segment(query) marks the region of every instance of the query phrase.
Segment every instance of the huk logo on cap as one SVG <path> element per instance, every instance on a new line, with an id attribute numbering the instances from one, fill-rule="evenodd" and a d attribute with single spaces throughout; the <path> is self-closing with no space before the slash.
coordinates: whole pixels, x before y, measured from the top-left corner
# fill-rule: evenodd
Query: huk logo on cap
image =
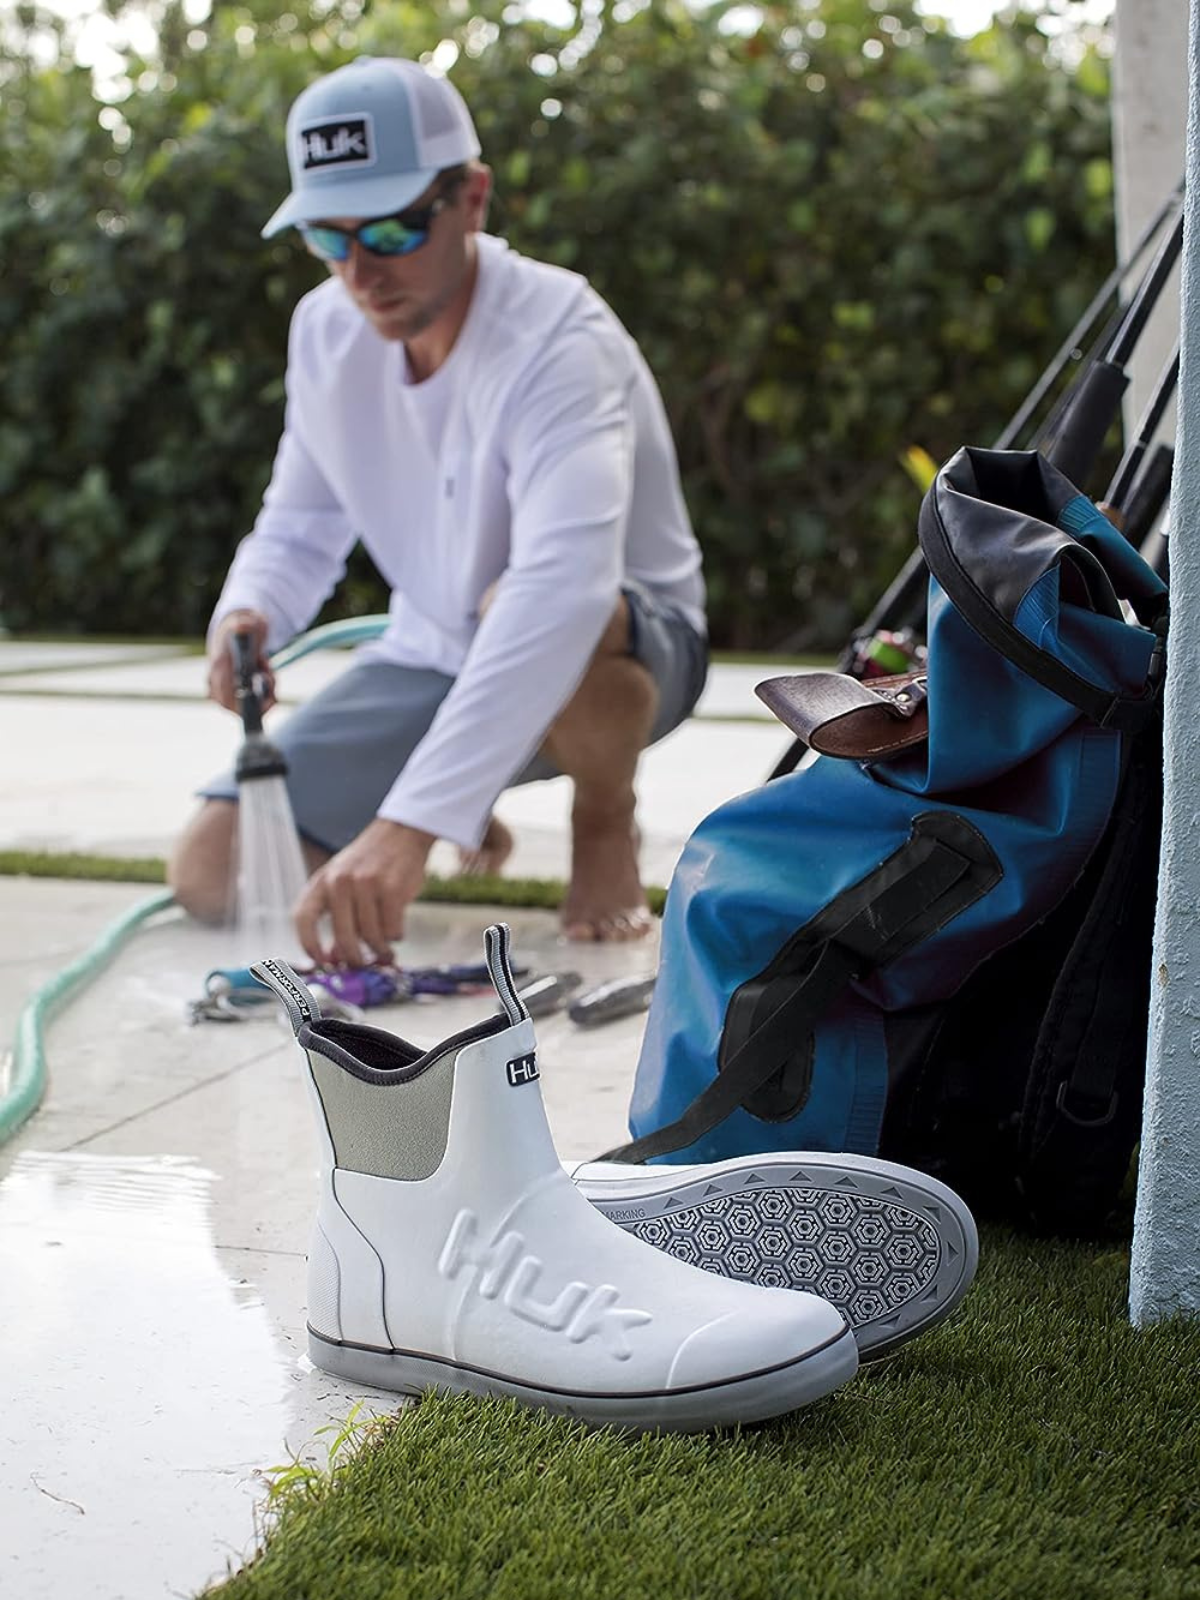
<path id="1" fill-rule="evenodd" d="M 372 117 L 366 113 L 305 124 L 298 130 L 302 167 L 305 172 L 334 167 L 373 165 L 375 158 Z"/>

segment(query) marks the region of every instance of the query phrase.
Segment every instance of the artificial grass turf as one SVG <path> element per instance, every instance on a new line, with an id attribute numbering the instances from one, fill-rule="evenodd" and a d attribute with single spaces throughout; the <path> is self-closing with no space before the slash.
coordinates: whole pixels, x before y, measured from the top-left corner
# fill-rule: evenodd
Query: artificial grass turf
<path id="1" fill-rule="evenodd" d="M 161 884 L 165 883 L 165 862 L 160 857 L 122 857 L 73 852 L 54 852 L 30 850 L 0 850 L 0 876 L 21 876 L 70 880 L 103 881 Z"/>
<path id="2" fill-rule="evenodd" d="M 156 857 L 119 857 L 71 852 L 48 852 L 24 850 L 0 850 L 0 876 L 23 876 L 78 880 L 159 883 L 165 883 L 165 861 Z M 565 895 L 565 885 L 561 880 L 476 876 L 459 877 L 428 876 L 418 899 L 432 903 L 456 903 L 503 907 L 558 909 Z M 650 885 L 645 890 L 651 912 L 661 916 L 667 891 L 663 887 Z"/>
<path id="3" fill-rule="evenodd" d="M 955 1318 L 859 1376 L 827 1401 L 774 1423 L 718 1436 L 626 1438 L 523 1410 L 510 1402 L 436 1396 L 371 1429 L 330 1475 L 278 1488 L 268 1511 L 266 1553 L 213 1593 L 230 1600 L 651 1600 L 1193 1600 L 1200 1595 L 1200 1322 L 1176 1320 L 1139 1332 L 1126 1322 L 1128 1250 L 1120 1236 L 1094 1246 L 1036 1241 L 991 1225 L 983 1230 L 980 1275 Z"/>

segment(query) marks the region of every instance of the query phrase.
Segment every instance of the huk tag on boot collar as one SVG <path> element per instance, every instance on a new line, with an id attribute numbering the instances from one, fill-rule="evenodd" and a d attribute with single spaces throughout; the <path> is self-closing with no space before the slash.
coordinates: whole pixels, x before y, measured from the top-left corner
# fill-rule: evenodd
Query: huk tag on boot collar
<path id="1" fill-rule="evenodd" d="M 298 1033 L 302 1025 L 319 1021 L 321 1014 L 314 997 L 288 965 L 281 960 L 266 959 L 250 966 L 250 972 L 259 982 L 273 991 L 283 1003 L 294 1031 Z"/>
<path id="2" fill-rule="evenodd" d="M 494 986 L 511 1025 L 515 1026 L 529 1019 L 530 1014 L 517 991 L 510 961 L 511 941 L 511 930 L 506 923 L 498 923 L 487 927 L 484 936 L 486 961 Z"/>

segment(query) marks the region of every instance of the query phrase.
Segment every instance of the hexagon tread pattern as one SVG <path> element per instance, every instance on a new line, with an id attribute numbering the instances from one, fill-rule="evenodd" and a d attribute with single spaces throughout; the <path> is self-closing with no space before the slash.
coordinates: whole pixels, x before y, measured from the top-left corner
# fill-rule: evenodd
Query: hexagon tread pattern
<path id="1" fill-rule="evenodd" d="M 724 1162 L 709 1168 L 686 1168 L 672 1187 L 667 1167 L 640 1168 L 645 1178 L 622 1180 L 620 1197 L 605 1195 L 606 1184 L 579 1177 L 581 1189 L 606 1215 L 643 1241 L 699 1268 L 756 1284 L 816 1293 L 839 1308 L 854 1330 L 864 1361 L 884 1354 L 945 1317 L 965 1294 L 975 1270 L 978 1238 L 966 1204 L 944 1186 L 912 1170 L 861 1158 L 849 1169 L 826 1156 L 824 1170 L 808 1171 L 791 1163 Z"/>

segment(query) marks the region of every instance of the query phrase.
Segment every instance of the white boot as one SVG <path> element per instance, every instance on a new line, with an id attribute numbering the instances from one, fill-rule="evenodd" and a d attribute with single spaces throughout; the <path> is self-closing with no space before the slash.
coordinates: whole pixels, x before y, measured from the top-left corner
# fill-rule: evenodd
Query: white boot
<path id="1" fill-rule="evenodd" d="M 505 1011 L 425 1052 L 369 1024 L 322 1018 L 306 989 L 282 962 L 261 962 L 253 972 L 283 1000 L 308 1061 L 323 1158 L 320 1199 L 309 1263 L 309 1352 L 316 1365 L 353 1381 L 414 1393 L 434 1389 L 506 1395 L 555 1411 L 630 1428 L 690 1430 L 775 1416 L 824 1396 L 854 1375 L 858 1361 L 854 1338 L 841 1314 L 817 1297 L 725 1281 L 668 1258 L 607 1222 L 570 1181 L 554 1150 L 541 1100 L 533 1026 L 512 984 L 508 928 L 499 924 L 485 933 L 487 962 Z"/>
<path id="2" fill-rule="evenodd" d="M 943 1320 L 960 1302 L 972 1281 L 978 1261 L 978 1236 L 973 1217 L 961 1198 L 941 1182 L 912 1168 L 865 1156 L 811 1152 L 779 1152 L 696 1165 L 624 1165 L 609 1162 L 573 1163 L 567 1167 L 579 1189 L 607 1219 L 672 1256 L 734 1280 L 816 1293 L 838 1306 L 853 1328 L 862 1361 L 879 1357 Z"/>

